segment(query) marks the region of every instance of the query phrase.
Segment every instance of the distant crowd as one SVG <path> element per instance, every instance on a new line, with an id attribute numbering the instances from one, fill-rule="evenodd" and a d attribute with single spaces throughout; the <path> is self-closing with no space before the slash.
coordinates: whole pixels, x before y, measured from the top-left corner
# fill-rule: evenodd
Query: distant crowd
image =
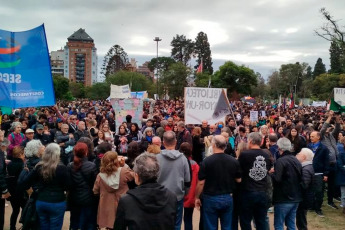
<path id="1" fill-rule="evenodd" d="M 144 103 L 142 121 L 135 124 L 129 114 L 121 124 L 116 123 L 116 113 L 108 101 L 79 100 L 71 102 L 60 102 L 53 107 L 15 109 L 12 114 L 0 114 L 0 188 L 2 192 L 0 203 L 0 229 L 4 229 L 5 203 L 7 198 L 13 208 L 9 222 L 11 230 L 20 228 L 17 223 L 19 219 L 23 229 L 62 229 L 65 211 L 70 211 L 69 229 L 180 229 L 183 221 L 185 230 L 193 230 L 193 215 L 195 208 L 200 210 L 199 229 L 218 229 L 218 220 L 222 229 L 249 230 L 254 225 L 257 230 L 270 230 L 268 212 L 274 212 L 274 229 L 284 229 L 284 225 L 290 230 L 307 230 L 307 212 L 312 210 L 321 218 L 325 216 L 322 210 L 324 193 L 327 189 L 327 205 L 335 210 L 340 208 L 345 215 L 345 124 L 341 115 L 322 107 L 298 107 L 291 109 L 276 105 L 258 103 L 253 105 L 238 101 L 230 103 L 234 112 L 213 125 L 204 119 L 200 125 L 184 124 L 184 104 L 182 100 L 166 100 L 148 101 Z M 258 121 L 252 121 L 249 113 L 254 110 L 259 112 Z"/>

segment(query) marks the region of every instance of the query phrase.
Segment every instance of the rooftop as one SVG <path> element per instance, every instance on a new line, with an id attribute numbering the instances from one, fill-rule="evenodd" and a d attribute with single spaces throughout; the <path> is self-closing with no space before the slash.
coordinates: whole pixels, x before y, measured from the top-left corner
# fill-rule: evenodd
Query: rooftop
<path id="1" fill-rule="evenodd" d="M 68 41 L 86 41 L 91 42 L 95 41 L 85 32 L 85 29 L 80 28 L 79 30 L 75 32 L 69 37 L 68 36 Z"/>

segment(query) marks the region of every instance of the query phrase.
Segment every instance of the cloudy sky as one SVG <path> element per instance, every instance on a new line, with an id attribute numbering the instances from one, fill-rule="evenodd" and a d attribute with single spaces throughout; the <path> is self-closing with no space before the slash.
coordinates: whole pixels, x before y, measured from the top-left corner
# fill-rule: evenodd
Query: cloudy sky
<path id="1" fill-rule="evenodd" d="M 280 65 L 285 63 L 308 62 L 313 68 L 318 57 L 322 58 L 325 64 L 329 67 L 329 42 L 314 35 L 313 30 L 321 26 L 324 22 L 319 12 L 320 8 L 326 7 L 336 19 L 344 18 L 339 23 L 345 25 L 345 0 L 234 0 L 167 0 L 163 1 L 149 0 L 57 0 L 50 1 L 33 0 L 18 0 L 14 1 L 3 1 L 0 8 L 0 28 L 5 30 L 16 31 L 28 30 L 44 23 L 50 51 L 59 49 L 67 43 L 67 37 L 80 28 L 84 28 L 89 35 L 94 39 L 99 57 L 99 69 L 105 54 L 112 45 L 118 44 L 122 46 L 131 58 L 135 58 L 139 65 L 156 55 L 156 45 L 152 38 L 158 36 L 163 39 L 159 44 L 159 56 L 169 56 L 171 50 L 170 43 L 175 34 L 183 34 L 192 39 L 201 31 L 207 33 L 210 42 L 215 71 L 227 60 L 246 65 L 260 73 L 266 78 L 274 70 L 279 69 Z"/>

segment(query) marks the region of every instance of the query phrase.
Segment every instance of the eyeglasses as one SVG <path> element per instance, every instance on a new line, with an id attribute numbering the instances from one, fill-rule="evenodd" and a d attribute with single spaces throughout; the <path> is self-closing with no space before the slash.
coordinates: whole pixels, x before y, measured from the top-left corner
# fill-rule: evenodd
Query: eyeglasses
<path id="1" fill-rule="evenodd" d="M 72 118 L 71 120 L 78 120 L 76 118 Z"/>

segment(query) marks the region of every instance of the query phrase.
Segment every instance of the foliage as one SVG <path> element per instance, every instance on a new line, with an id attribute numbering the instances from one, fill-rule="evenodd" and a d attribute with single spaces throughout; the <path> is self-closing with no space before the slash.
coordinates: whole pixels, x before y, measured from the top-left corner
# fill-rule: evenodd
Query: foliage
<path id="1" fill-rule="evenodd" d="M 195 40 L 195 50 L 194 52 L 197 57 L 198 57 L 197 62 L 197 66 L 196 64 L 195 69 L 197 69 L 201 62 L 202 59 L 203 67 L 203 72 L 206 72 L 210 74 L 213 74 L 213 69 L 212 64 L 213 64 L 211 55 L 210 44 L 209 45 L 207 34 L 203 32 L 199 32 Z"/>
<path id="2" fill-rule="evenodd" d="M 280 81 L 279 71 L 274 71 L 268 78 L 268 84 L 270 91 L 270 95 L 274 98 L 276 99 L 280 97 L 278 96 L 283 93 L 282 92 Z"/>
<path id="3" fill-rule="evenodd" d="M 228 88 L 228 93 L 234 93 L 245 94 L 249 95 L 251 92 L 252 86 L 256 86 L 258 84 L 258 80 L 253 70 L 249 68 L 242 65 L 242 66 L 237 65 L 230 61 L 228 61 L 220 67 L 219 70 L 215 72 L 214 77 L 215 80 L 213 81 L 215 84 L 212 83 L 212 86 L 224 88 Z"/>
<path id="4" fill-rule="evenodd" d="M 337 74 L 343 73 L 345 72 L 344 60 L 344 49 L 342 49 L 341 44 L 335 41 L 332 41 L 331 44 L 329 51 L 330 53 L 330 73 L 339 73 Z"/>
<path id="5" fill-rule="evenodd" d="M 153 73 L 154 69 L 158 68 L 158 72 L 162 72 L 168 70 L 169 66 L 174 63 L 176 63 L 176 62 L 173 58 L 169 57 L 158 57 L 158 59 L 156 58 L 152 58 L 148 65 L 148 67 Z"/>
<path id="6" fill-rule="evenodd" d="M 55 97 L 58 99 L 64 99 L 64 96 L 68 93 L 69 89 L 69 80 L 66 78 L 62 76 L 54 76 L 53 79 L 54 89 L 55 93 Z"/>
<path id="7" fill-rule="evenodd" d="M 331 98 L 333 90 L 336 87 L 345 87 L 345 74 L 337 75 L 339 74 L 323 74 L 315 78 L 312 86 L 314 94 L 317 97 L 321 100 L 327 100 Z"/>
<path id="8" fill-rule="evenodd" d="M 313 77 L 315 80 L 315 76 L 316 77 L 322 74 L 326 73 L 326 69 L 325 64 L 324 65 L 321 58 L 318 58 L 314 68 Z"/>
<path id="9" fill-rule="evenodd" d="M 86 93 L 86 97 L 93 100 L 103 100 L 109 97 L 110 93 L 110 86 L 108 83 L 104 82 L 102 83 L 96 83 L 94 84 L 90 87 L 88 87 L 85 89 Z"/>
<path id="10" fill-rule="evenodd" d="M 144 75 L 136 72 L 120 71 L 110 76 L 105 80 L 108 85 L 112 84 L 117 85 L 124 85 L 129 84 L 131 88 L 131 91 L 135 92 L 136 91 L 145 91 L 150 89 L 150 87 L 153 83 L 151 79 L 149 79 Z"/>
<path id="11" fill-rule="evenodd" d="M 83 83 L 70 82 L 69 85 L 69 89 L 71 93 L 74 96 L 72 97 L 79 98 L 85 98 L 85 88 Z"/>
<path id="12" fill-rule="evenodd" d="M 214 80 L 215 80 L 213 75 L 211 75 L 208 73 L 202 72 L 204 73 L 197 73 L 195 76 L 195 82 L 194 82 L 196 87 L 208 87 L 209 85 L 209 80 L 211 80 L 211 87 L 213 82 L 213 84 L 215 84 Z"/>
<path id="13" fill-rule="evenodd" d="M 122 47 L 118 45 L 113 45 L 109 50 L 104 58 L 102 69 L 101 73 L 105 75 L 105 77 L 107 77 L 121 70 L 124 70 L 129 63 L 127 54 Z"/>
<path id="14" fill-rule="evenodd" d="M 255 75 L 256 75 L 258 84 L 256 85 L 258 86 L 253 85 L 252 87 L 252 91 L 251 96 L 262 99 L 267 99 L 269 96 L 269 87 L 265 82 L 265 80 L 260 73 L 257 72 Z"/>
<path id="15" fill-rule="evenodd" d="M 173 39 L 171 42 L 172 50 L 171 55 L 172 57 L 175 61 L 183 63 L 185 65 L 187 65 L 193 54 L 194 50 L 194 43 L 191 39 L 187 39 L 185 35 L 178 35 L 177 33 L 176 37 L 173 37 Z"/>
<path id="16" fill-rule="evenodd" d="M 171 97 L 169 98 L 183 97 L 184 93 L 184 87 L 186 87 L 188 83 L 187 80 L 189 76 L 191 73 L 191 69 L 180 62 L 178 62 L 173 64 L 169 67 L 167 71 L 163 72 L 161 80 L 161 83 L 164 84 L 164 94 L 169 93 L 167 94 Z"/>

